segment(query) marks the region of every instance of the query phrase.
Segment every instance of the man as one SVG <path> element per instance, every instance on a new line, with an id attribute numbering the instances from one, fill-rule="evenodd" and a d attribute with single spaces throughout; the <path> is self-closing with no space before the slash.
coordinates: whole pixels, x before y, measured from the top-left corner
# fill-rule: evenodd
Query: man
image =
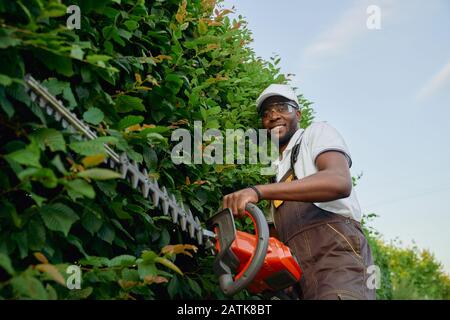
<path id="1" fill-rule="evenodd" d="M 278 137 L 280 146 L 280 157 L 274 164 L 277 168 L 276 183 L 253 186 L 225 196 L 223 200 L 223 208 L 230 208 L 235 216 L 242 216 L 247 202 L 256 203 L 262 200 L 271 200 L 274 224 L 280 240 L 287 244 L 298 259 L 303 272 L 303 278 L 297 286 L 298 294 L 302 299 L 375 299 L 375 291 L 367 286 L 367 268 L 373 263 L 369 246 L 360 226 L 361 210 L 353 188 L 350 172 L 351 160 L 349 150 L 340 134 L 332 127 L 325 122 L 312 124 L 304 130 L 299 128 L 301 113 L 297 97 L 293 90 L 287 85 L 272 84 L 264 90 L 257 100 L 257 110 L 261 117 L 263 127 Z"/>

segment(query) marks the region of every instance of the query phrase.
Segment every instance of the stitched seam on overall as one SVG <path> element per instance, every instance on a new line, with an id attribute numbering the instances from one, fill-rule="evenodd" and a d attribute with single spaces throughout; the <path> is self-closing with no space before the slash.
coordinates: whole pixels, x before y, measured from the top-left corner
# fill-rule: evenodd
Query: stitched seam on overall
<path id="1" fill-rule="evenodd" d="M 303 238 L 305 241 L 306 247 L 307 247 L 310 258 L 313 259 L 313 258 L 309 242 L 306 232 L 302 234 Z M 318 287 L 318 282 L 314 272 L 311 272 L 310 274 L 314 283 L 315 288 L 314 289 L 314 293 L 315 295 Z"/>
<path id="2" fill-rule="evenodd" d="M 348 255 L 354 260 L 364 269 L 366 268 L 365 263 L 364 265 L 364 261 L 362 257 L 363 256 L 358 255 L 354 250 L 352 251 L 356 254 L 355 255 L 351 252 L 347 250 L 343 250 L 343 252 L 347 255 Z M 343 241 L 338 239 L 337 241 L 343 245 L 341 241 Z M 335 230 L 333 227 L 334 231 L 336 231 L 338 230 Z"/>
<path id="3" fill-rule="evenodd" d="M 305 233 L 304 232 L 303 237 L 304 238 L 308 251 L 310 259 L 311 257 L 312 259 L 312 255 L 310 246 L 308 238 L 307 238 Z"/>
<path id="4" fill-rule="evenodd" d="M 340 232 L 333 227 L 328 223 L 327 222 L 327 226 L 334 230 L 337 233 L 346 241 L 352 250 L 355 254 L 356 255 L 360 258 L 362 259 L 362 256 L 356 252 L 354 248 L 345 236 Z"/>

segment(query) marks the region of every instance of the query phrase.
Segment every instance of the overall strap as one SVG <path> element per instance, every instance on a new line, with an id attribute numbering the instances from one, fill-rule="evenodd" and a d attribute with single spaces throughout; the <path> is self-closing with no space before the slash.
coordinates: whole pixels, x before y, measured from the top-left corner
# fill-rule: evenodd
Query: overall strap
<path id="1" fill-rule="evenodd" d="M 301 135 L 296 143 L 292 149 L 291 153 L 290 164 L 290 171 L 292 171 L 293 177 L 293 179 L 297 179 L 296 175 L 295 174 L 295 168 L 294 166 L 298 159 L 298 157 L 301 145 L 303 139 L 304 131 L 301 134 Z"/>
<path id="2" fill-rule="evenodd" d="M 291 154 L 290 162 L 291 166 L 280 180 L 279 182 L 289 182 L 293 180 L 297 179 L 295 174 L 294 165 L 298 158 L 298 156 L 304 132 L 302 132 L 301 135 L 292 149 Z M 272 202 L 275 209 L 276 209 L 283 204 L 284 200 L 273 200 Z M 274 182 L 278 182 L 276 180 L 276 175 L 274 178 Z"/>

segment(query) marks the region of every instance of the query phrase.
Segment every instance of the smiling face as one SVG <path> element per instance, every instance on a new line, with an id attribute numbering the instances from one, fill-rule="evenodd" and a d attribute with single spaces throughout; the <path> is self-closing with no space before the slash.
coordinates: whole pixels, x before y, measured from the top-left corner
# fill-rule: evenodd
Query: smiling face
<path id="1" fill-rule="evenodd" d="M 280 149 L 281 153 L 287 145 L 289 141 L 294 134 L 297 130 L 299 126 L 299 122 L 301 117 L 301 112 L 297 109 L 295 109 L 290 112 L 284 113 L 273 111 L 269 112 L 266 117 L 262 117 L 262 123 L 263 127 L 269 131 L 269 133 L 273 134 L 279 139 Z M 266 99 L 263 103 L 261 109 L 262 112 L 271 106 L 272 104 L 282 102 L 289 102 L 290 100 L 281 96 L 273 96 Z"/>

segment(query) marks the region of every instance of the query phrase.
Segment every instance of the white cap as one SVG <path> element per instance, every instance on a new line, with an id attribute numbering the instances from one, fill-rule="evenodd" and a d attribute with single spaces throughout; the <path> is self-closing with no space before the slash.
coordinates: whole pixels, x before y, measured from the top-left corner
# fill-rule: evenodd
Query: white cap
<path id="1" fill-rule="evenodd" d="M 300 105 L 298 101 L 297 96 L 294 91 L 289 85 L 281 84 L 271 84 L 263 91 L 257 99 L 256 101 L 257 111 L 259 112 L 261 106 L 264 101 L 268 98 L 272 96 L 282 96 L 297 103 L 300 109 Z"/>

